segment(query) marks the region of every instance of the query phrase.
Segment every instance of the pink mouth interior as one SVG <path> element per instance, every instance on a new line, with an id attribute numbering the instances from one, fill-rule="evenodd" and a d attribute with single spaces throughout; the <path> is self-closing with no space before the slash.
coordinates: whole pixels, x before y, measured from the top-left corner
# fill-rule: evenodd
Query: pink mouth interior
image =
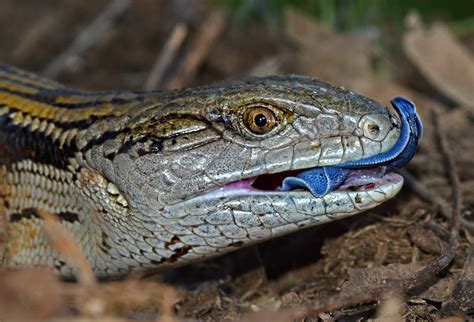
<path id="1" fill-rule="evenodd" d="M 335 191 L 364 191 L 373 189 L 377 187 L 395 180 L 393 173 L 386 173 L 384 167 L 378 167 L 374 168 L 353 170 L 346 179 Z M 295 176 L 302 171 L 305 171 L 304 170 L 288 171 L 279 173 L 262 175 L 257 177 L 247 178 L 238 181 L 232 182 L 223 187 L 226 190 L 238 190 L 261 191 L 278 191 L 278 187 L 280 187 L 283 179 L 289 176 Z"/>

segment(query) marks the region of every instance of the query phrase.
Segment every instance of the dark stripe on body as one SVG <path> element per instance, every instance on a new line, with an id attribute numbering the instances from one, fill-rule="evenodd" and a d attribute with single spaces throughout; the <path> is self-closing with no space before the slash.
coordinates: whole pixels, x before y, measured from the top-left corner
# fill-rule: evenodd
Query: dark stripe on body
<path id="1" fill-rule="evenodd" d="M 117 131 L 108 131 L 103 133 L 98 137 L 87 142 L 87 144 L 79 151 L 84 152 L 88 150 L 97 145 L 104 144 L 107 140 L 114 139 L 121 133 L 127 133 L 131 130 L 127 128 L 125 128 L 125 129 Z"/>
<path id="2" fill-rule="evenodd" d="M 41 219 L 41 218 L 37 212 L 37 210 L 33 208 L 25 208 L 27 209 L 23 209 L 20 213 L 14 213 L 10 215 L 9 222 L 11 223 L 18 222 L 24 219 L 29 219 L 36 218 Z"/>
<path id="3" fill-rule="evenodd" d="M 35 218 L 40 219 L 42 219 L 40 215 L 38 214 L 38 210 L 34 208 L 25 208 L 20 212 L 11 214 L 10 217 L 9 222 L 12 223 L 18 222 L 22 220 L 26 220 Z M 79 215 L 74 213 L 68 212 L 62 212 L 55 214 L 61 221 L 64 221 L 72 223 L 80 221 L 79 220 Z"/>
<path id="4" fill-rule="evenodd" d="M 73 140 L 70 146 L 65 146 L 61 149 L 58 142 L 54 142 L 51 138 L 40 132 L 32 132 L 27 129 L 17 125 L 13 125 L 11 119 L 7 116 L 0 116 L 0 164 L 4 164 L 8 166 L 12 164 L 23 160 L 30 159 L 34 162 L 46 164 L 50 164 L 61 169 L 66 169 L 68 164 L 68 159 L 74 156 L 77 149 Z"/>
<path id="5" fill-rule="evenodd" d="M 80 221 L 79 220 L 79 215 L 75 213 L 69 212 L 61 212 L 57 214 L 56 214 L 61 221 L 64 221 L 72 223 Z"/>

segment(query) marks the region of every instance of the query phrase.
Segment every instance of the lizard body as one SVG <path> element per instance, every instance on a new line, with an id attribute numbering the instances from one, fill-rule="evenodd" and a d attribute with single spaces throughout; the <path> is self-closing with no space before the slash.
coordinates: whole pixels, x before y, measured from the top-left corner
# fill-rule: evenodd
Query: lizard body
<path id="1" fill-rule="evenodd" d="M 53 266 L 63 276 L 72 277 L 72 269 L 48 243 L 38 209 L 55 214 L 81 247 L 93 271 L 100 277 L 122 275 L 133 271 L 175 266 L 221 254 L 241 247 L 361 212 L 374 207 L 393 197 L 402 188 L 403 180 L 398 174 L 380 172 L 375 164 L 371 170 L 354 170 L 338 188 L 318 197 L 304 189 L 277 189 L 284 176 L 296 175 L 303 170 L 335 166 L 369 158 L 391 151 L 401 136 L 402 130 L 400 115 L 374 101 L 350 91 L 305 77 L 292 75 L 242 79 L 209 86 L 170 92 L 84 92 L 69 88 L 8 66 L 0 66 L 0 219 L 0 229 L 3 235 L 3 267 Z M 368 182 L 357 183 L 355 177 L 375 172 Z"/>

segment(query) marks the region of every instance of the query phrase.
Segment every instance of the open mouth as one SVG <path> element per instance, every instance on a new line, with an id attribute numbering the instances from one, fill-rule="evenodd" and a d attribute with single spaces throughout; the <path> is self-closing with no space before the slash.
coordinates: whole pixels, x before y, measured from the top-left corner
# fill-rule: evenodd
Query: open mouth
<path id="1" fill-rule="evenodd" d="M 386 167 L 382 166 L 363 169 L 357 169 L 351 170 L 345 179 L 334 191 L 366 191 L 375 189 L 380 186 L 397 181 L 399 176 L 392 172 L 386 172 Z M 302 172 L 308 169 L 300 169 L 302 170 L 287 171 L 278 173 L 261 175 L 261 176 L 243 179 L 238 181 L 227 184 L 224 189 L 229 190 L 236 189 L 240 189 L 258 192 L 270 192 L 281 191 L 282 183 L 286 177 L 295 177 Z M 300 187 L 299 188 L 291 189 L 291 191 L 307 191 L 307 189 Z"/>
<path id="2" fill-rule="evenodd" d="M 258 192 L 272 192 L 309 191 L 314 197 L 321 197 L 334 191 L 354 192 L 363 191 L 371 191 L 386 185 L 393 186 L 404 181 L 401 176 L 392 172 L 387 172 L 387 169 L 399 169 L 408 163 L 415 153 L 418 141 L 423 132 L 422 124 L 417 113 L 414 103 L 402 97 L 395 97 L 391 102 L 398 113 L 402 124 L 401 131 L 397 142 L 387 151 L 371 156 L 362 159 L 344 162 L 333 166 L 326 166 L 264 175 L 233 182 L 221 188 L 226 191 L 239 190 Z"/>

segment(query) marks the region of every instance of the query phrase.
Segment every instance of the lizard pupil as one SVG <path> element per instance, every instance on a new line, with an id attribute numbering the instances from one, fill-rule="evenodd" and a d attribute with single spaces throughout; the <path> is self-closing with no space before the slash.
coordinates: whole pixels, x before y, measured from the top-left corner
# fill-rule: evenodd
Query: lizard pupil
<path id="1" fill-rule="evenodd" d="M 267 122 L 267 118 L 266 116 L 262 114 L 259 114 L 255 116 L 254 121 L 257 126 L 261 127 L 265 126 Z"/>

